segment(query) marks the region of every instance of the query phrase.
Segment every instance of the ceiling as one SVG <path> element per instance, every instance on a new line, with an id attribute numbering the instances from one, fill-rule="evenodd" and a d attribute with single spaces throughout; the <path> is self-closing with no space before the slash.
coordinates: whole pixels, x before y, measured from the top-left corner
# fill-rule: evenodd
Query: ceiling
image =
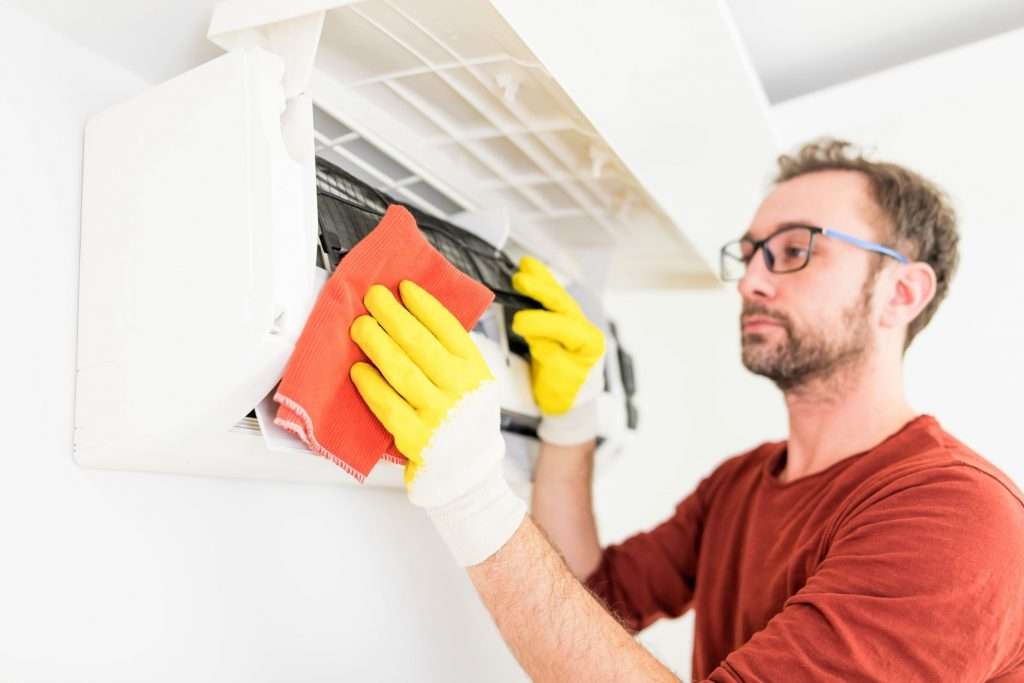
<path id="1" fill-rule="evenodd" d="M 773 104 L 880 70 L 1024 26 L 1024 0 L 859 0 L 723 0 L 731 13 L 743 43 Z M 5 0 L 16 7 L 154 83 L 168 79 L 219 54 L 220 50 L 206 40 L 205 35 L 215 0 Z"/>
<path id="2" fill-rule="evenodd" d="M 770 102 L 779 102 L 864 75 L 1020 27 L 1024 27 L 1024 1 L 1020 0 L 883 0 L 773 0 L 725 0 Z M 206 40 L 205 33 L 215 0 L 79 0 L 7 0 L 15 6 L 153 82 L 159 82 L 218 55 L 220 51 Z"/>
<path id="3" fill-rule="evenodd" d="M 858 0 L 725 0 L 770 101 L 775 103 L 1024 26 L 1024 0 Z"/>

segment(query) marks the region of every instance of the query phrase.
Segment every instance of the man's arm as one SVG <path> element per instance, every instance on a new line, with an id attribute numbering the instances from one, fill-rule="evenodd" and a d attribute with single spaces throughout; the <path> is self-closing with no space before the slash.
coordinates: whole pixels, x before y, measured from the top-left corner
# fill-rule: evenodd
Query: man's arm
<path id="1" fill-rule="evenodd" d="M 400 281 L 401 305 L 387 287 L 372 285 L 363 299 L 369 313 L 356 319 L 348 334 L 373 363 L 354 363 L 349 375 L 364 401 L 408 459 L 405 482 L 410 501 L 424 509 L 459 563 L 464 566 L 515 655 L 535 680 L 613 680 L 618 679 L 677 680 L 635 641 L 572 575 L 562 560 L 526 514 L 526 504 L 511 491 L 501 472 L 505 444 L 499 431 L 500 406 L 498 386 L 483 357 L 459 320 L 428 292 L 411 281 Z M 647 590 L 645 578 L 639 590 Z"/>
<path id="2" fill-rule="evenodd" d="M 592 506 L 592 475 L 595 441 L 591 440 L 577 446 L 561 446 L 542 442 L 535 472 L 532 493 L 532 513 L 534 520 L 565 559 L 566 564 L 576 578 L 584 580 L 597 568 L 601 559 L 601 551 Z"/>
<path id="3" fill-rule="evenodd" d="M 631 637 L 598 603 L 576 579 L 527 515 L 523 522 L 507 543 L 484 562 L 467 568 L 468 574 L 516 658 L 534 681 L 608 681 L 612 680 L 675 681 L 680 680 Z"/>

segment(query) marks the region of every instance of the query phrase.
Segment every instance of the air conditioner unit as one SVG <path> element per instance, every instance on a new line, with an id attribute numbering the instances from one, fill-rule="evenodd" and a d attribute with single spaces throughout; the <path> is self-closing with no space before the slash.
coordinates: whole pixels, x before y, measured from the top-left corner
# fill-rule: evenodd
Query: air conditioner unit
<path id="1" fill-rule="evenodd" d="M 631 135 L 620 135 L 624 155 L 595 123 L 640 115 L 619 109 L 618 95 L 587 92 L 585 108 L 570 94 L 588 80 L 571 50 L 551 52 L 551 25 L 530 7 L 479 0 L 424 2 L 390 0 L 265 2 L 228 0 L 215 7 L 209 35 L 226 54 L 94 116 L 85 133 L 74 457 L 89 467 L 346 483 L 349 475 L 298 446 L 292 451 L 269 450 L 250 415 L 276 385 L 321 285 L 316 157 L 337 163 L 383 192 L 493 240 L 507 230 L 506 252 L 532 252 L 549 261 L 568 280 L 599 294 L 606 282 L 699 287 L 714 283 L 708 224 L 684 234 L 679 207 L 666 179 L 685 159 L 673 157 L 677 143 L 698 149 L 708 134 L 680 131 L 664 149 L 669 158 L 652 160 Z M 731 178 L 759 179 L 761 164 L 774 151 L 756 83 L 737 58 L 727 20 L 700 15 L 693 30 L 722 49 L 717 69 L 732 79 L 717 102 L 694 101 L 692 119 L 705 120 L 714 106 L 723 106 L 721 120 L 744 124 L 740 148 L 720 150 L 704 170 L 729 167 Z M 615 29 L 609 10 L 642 23 L 660 10 L 653 5 L 617 10 L 603 7 L 604 25 L 565 36 L 566 40 Z M 400 486 L 401 469 L 382 462 L 366 481 Z M 588 55 L 585 64 L 622 73 L 624 56 Z M 626 387 L 614 346 L 608 364 L 624 412 Z M 743 210 L 703 192 L 726 226 Z M 525 449 L 511 448 L 509 461 L 528 481 L 530 461 Z M 661 85 L 674 102 L 685 102 L 688 85 L 669 79 Z M 523 396 L 525 372 L 509 372 L 516 396 Z M 547 67 L 530 43 L 541 45 L 559 67 Z M 670 77 L 674 68 L 652 64 Z M 487 347 L 483 327 L 476 336 Z"/>

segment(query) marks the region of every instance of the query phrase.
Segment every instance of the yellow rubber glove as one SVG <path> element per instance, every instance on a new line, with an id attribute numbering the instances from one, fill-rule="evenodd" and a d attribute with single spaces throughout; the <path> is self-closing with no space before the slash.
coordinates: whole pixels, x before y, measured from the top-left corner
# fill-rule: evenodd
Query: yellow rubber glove
<path id="1" fill-rule="evenodd" d="M 512 276 L 512 286 L 519 292 L 540 302 L 546 309 L 518 311 L 513 318 L 512 330 L 526 340 L 531 353 L 531 385 L 534 396 L 543 416 L 538 432 L 543 441 L 565 445 L 581 443 L 595 437 L 598 432 L 597 400 L 603 388 L 605 341 L 602 331 L 588 320 L 578 304 L 566 291 L 542 262 L 532 256 L 522 256 L 518 271 Z"/>
<path id="2" fill-rule="evenodd" d="M 499 549 L 517 529 L 526 511 L 525 503 L 510 490 L 500 468 L 505 449 L 500 430 L 500 403 L 497 383 L 475 343 L 453 314 L 428 292 L 409 280 L 399 284 L 402 304 L 382 285 L 371 285 L 363 300 L 370 315 L 359 316 L 351 326 L 350 335 L 373 363 L 355 363 L 349 374 L 365 402 L 395 440 L 396 448 L 410 460 L 405 471 L 406 489 L 411 503 L 424 508 L 461 564 L 478 564 Z"/>

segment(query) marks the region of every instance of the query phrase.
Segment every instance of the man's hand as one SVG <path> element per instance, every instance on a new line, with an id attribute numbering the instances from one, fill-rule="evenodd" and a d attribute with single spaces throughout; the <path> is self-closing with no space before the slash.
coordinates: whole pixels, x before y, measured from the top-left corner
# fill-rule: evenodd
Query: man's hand
<path id="1" fill-rule="evenodd" d="M 532 512 L 535 520 L 562 554 L 574 574 L 582 580 L 599 564 L 601 553 L 591 502 L 591 478 L 595 439 L 598 433 L 598 399 L 603 388 L 605 339 L 601 331 L 586 318 L 579 306 L 541 262 L 525 255 L 511 281 L 516 290 L 541 302 L 546 310 L 518 311 L 511 329 L 526 339 L 531 351 L 531 383 L 535 399 L 542 413 L 538 433 L 542 443 L 535 471 L 532 495 Z"/>
<path id="2" fill-rule="evenodd" d="M 402 304 L 382 285 L 371 286 L 363 300 L 370 314 L 356 318 L 349 334 L 374 364 L 355 363 L 349 374 L 367 405 L 395 440 L 396 448 L 410 460 L 405 470 L 405 483 L 410 502 L 425 509 L 461 565 L 479 564 L 503 545 L 521 524 L 527 507 L 511 490 L 502 475 L 501 462 L 504 455 L 504 441 L 500 431 L 500 408 L 497 384 L 475 343 L 453 314 L 425 290 L 409 280 L 399 284 Z"/>
<path id="3" fill-rule="evenodd" d="M 537 432 L 544 442 L 567 446 L 584 443 L 595 438 L 598 432 L 598 398 L 603 389 L 603 377 L 605 342 L 602 331 L 588 320 L 577 303 L 539 260 L 525 255 L 520 262 L 519 271 L 513 275 L 512 284 L 517 291 L 539 301 L 546 309 L 518 311 L 513 318 L 512 330 L 526 340 L 531 353 L 531 383 L 534 396 L 543 417 Z"/>

